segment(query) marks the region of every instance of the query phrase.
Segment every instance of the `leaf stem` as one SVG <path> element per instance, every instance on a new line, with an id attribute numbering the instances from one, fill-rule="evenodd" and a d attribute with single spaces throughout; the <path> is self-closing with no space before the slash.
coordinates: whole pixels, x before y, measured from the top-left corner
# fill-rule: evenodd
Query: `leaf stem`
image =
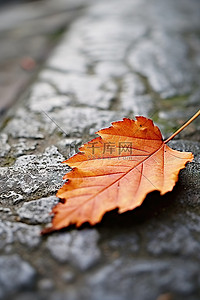
<path id="1" fill-rule="evenodd" d="M 174 133 L 166 140 L 164 141 L 165 145 L 167 143 L 172 139 L 178 134 L 193 121 L 200 115 L 200 110 L 194 115 L 192 116 L 194 117 L 192 117 L 180 128 Z"/>

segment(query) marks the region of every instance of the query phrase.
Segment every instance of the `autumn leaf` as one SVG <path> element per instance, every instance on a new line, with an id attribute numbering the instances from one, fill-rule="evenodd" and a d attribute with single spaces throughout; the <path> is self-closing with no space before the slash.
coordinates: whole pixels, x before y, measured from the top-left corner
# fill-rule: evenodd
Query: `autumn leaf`
<path id="1" fill-rule="evenodd" d="M 99 136 L 80 147 L 80 152 L 75 155 L 64 162 L 73 169 L 63 177 L 67 181 L 57 193 L 57 196 L 63 200 L 55 206 L 52 211 L 54 215 L 52 222 L 52 226 L 43 230 L 43 233 L 58 230 L 71 224 L 78 226 L 88 221 L 92 226 L 101 221 L 104 214 L 108 211 L 118 208 L 119 213 L 134 209 L 142 203 L 148 193 L 157 190 L 162 195 L 172 190 L 178 178 L 179 171 L 185 167 L 186 163 L 193 161 L 193 154 L 189 152 L 182 152 L 171 149 L 166 144 L 175 134 L 166 141 L 163 140 L 161 133 L 158 127 L 153 124 L 152 120 L 139 116 L 136 121 L 126 118 L 122 121 L 114 122 L 111 127 L 103 129 L 97 132 Z M 188 125 L 185 124 L 176 134 Z"/>

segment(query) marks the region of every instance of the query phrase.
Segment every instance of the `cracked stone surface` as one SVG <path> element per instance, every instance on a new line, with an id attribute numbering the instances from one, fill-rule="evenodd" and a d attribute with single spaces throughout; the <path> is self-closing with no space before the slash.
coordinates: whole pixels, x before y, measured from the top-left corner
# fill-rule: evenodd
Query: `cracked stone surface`
<path id="1" fill-rule="evenodd" d="M 72 20 L 57 48 L 53 51 L 30 88 L 24 94 L 22 98 L 8 113 L 1 125 L 0 134 L 0 299 L 25 300 L 67 300 L 122 300 L 126 299 L 143 300 L 161 300 L 161 295 L 168 294 L 174 300 L 199 300 L 200 266 L 200 197 L 200 119 L 198 119 L 176 137 L 169 145 L 174 149 L 193 152 L 195 159 L 180 173 L 179 180 L 172 192 L 161 197 L 158 192 L 150 193 L 140 208 L 118 215 L 115 210 L 106 214 L 100 223 L 93 227 L 85 224 L 79 229 L 72 226 L 67 229 L 44 237 L 40 235 L 42 228 L 50 223 L 51 219 L 50 211 L 57 202 L 56 192 L 63 183 L 62 176 L 71 169 L 61 163 L 68 157 L 76 153 L 81 144 L 94 137 L 96 131 L 116 120 L 137 115 L 143 115 L 152 118 L 162 131 L 164 138 L 172 133 L 199 109 L 200 83 L 199 75 L 200 63 L 200 40 L 199 36 L 200 2 L 195 0 L 124 0 L 96 1 L 89 1 L 76 20 Z M 86 3 L 81 0 L 80 5 Z"/>

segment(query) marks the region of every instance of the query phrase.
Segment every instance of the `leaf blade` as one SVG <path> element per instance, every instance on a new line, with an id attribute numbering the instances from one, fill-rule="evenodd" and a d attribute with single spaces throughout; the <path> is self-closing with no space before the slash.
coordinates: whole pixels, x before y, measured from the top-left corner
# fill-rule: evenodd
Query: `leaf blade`
<path id="1" fill-rule="evenodd" d="M 123 121 L 114 122 L 110 128 L 103 129 L 98 132 L 100 136 L 83 145 L 79 150 L 83 151 L 64 161 L 73 169 L 63 177 L 68 180 L 56 195 L 64 201 L 53 208 L 54 217 L 50 228 L 43 231 L 46 232 L 57 230 L 72 224 L 79 226 L 88 221 L 92 225 L 98 223 L 106 212 L 118 208 L 119 213 L 131 210 L 140 205 L 148 193 L 156 190 L 160 191 L 161 195 L 172 190 L 177 180 L 180 169 L 184 168 L 188 161 L 192 161 L 193 157 L 192 153 L 182 152 L 170 149 L 164 142 L 162 136 L 158 127 L 153 124 L 152 120 L 142 117 L 137 117 L 136 121 L 125 118 Z M 124 142 L 124 148 L 120 148 Z M 130 146 L 125 150 L 125 148 L 128 144 Z"/>

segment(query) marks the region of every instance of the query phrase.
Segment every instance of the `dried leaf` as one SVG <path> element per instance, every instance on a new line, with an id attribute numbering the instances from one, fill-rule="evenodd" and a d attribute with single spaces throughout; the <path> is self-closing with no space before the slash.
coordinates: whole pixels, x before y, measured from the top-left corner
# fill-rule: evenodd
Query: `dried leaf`
<path id="1" fill-rule="evenodd" d="M 68 180 L 58 192 L 56 195 L 64 201 L 56 205 L 52 211 L 54 215 L 51 228 L 46 228 L 43 233 L 58 230 L 71 224 L 75 224 L 79 226 L 85 222 L 88 222 L 93 225 L 100 221 L 106 212 L 118 208 L 119 213 L 134 209 L 142 203 L 148 193 L 157 190 L 162 195 L 172 190 L 178 178 L 179 171 L 185 167 L 186 163 L 192 161 L 193 157 L 192 153 L 176 151 L 167 146 L 163 140 L 160 130 L 155 126 L 151 120 L 141 116 L 142 117 L 136 117 L 136 121 L 126 118 L 122 121 L 114 122 L 111 127 L 97 131 L 98 137 L 85 144 L 80 148 L 80 152 L 64 162 L 73 169 L 63 177 Z"/>

